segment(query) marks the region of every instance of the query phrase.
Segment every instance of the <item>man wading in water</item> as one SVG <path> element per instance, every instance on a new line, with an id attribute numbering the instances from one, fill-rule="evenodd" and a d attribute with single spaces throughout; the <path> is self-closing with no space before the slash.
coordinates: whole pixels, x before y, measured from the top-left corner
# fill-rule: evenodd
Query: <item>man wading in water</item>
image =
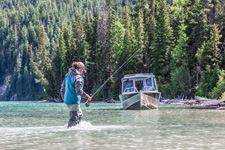
<path id="1" fill-rule="evenodd" d="M 63 82 L 61 86 L 61 95 L 63 99 L 65 104 L 67 105 L 70 110 L 70 114 L 69 115 L 70 117 L 67 128 L 78 125 L 80 122 L 82 118 L 82 112 L 80 106 L 81 97 L 84 97 L 88 99 L 88 101 L 91 101 L 92 99 L 89 95 L 84 92 L 83 89 L 84 80 L 82 76 L 83 72 L 86 72 L 84 64 L 81 62 L 73 62 L 72 64 L 72 68 L 69 69 L 68 73 L 67 73 Z"/>

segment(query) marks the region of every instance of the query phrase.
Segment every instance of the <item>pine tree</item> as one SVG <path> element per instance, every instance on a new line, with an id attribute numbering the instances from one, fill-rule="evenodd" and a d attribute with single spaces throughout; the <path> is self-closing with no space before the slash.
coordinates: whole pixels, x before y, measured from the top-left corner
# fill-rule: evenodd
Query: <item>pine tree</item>
<path id="1" fill-rule="evenodd" d="M 63 64 L 63 71 L 65 75 L 67 73 L 69 68 L 71 67 L 72 61 L 72 54 L 74 54 L 70 51 L 72 50 L 71 47 L 70 37 L 68 29 L 68 27 L 66 24 L 63 31 L 63 40 L 65 47 L 65 48 L 63 53 L 65 53 L 63 61 L 64 66 Z"/>
<path id="2" fill-rule="evenodd" d="M 62 48 L 57 47 L 57 45 L 55 44 L 53 49 L 52 64 L 52 70 L 54 82 L 53 83 L 52 82 L 55 93 L 54 91 L 54 97 L 61 99 L 60 90 L 63 79 L 62 74 L 62 56 L 61 58 L 62 54 Z M 63 43 L 59 43 L 61 44 Z M 59 45 L 61 46 L 63 45 Z"/>
<path id="3" fill-rule="evenodd" d="M 134 9 L 134 12 L 133 17 L 135 18 L 139 16 L 139 13 L 142 13 L 144 16 L 144 14 L 145 0 L 137 0 L 136 5 Z"/>
<path id="4" fill-rule="evenodd" d="M 221 63 L 221 59 L 219 54 L 220 48 L 219 50 L 218 46 L 220 43 L 220 41 L 221 35 L 220 35 L 216 25 L 212 25 L 210 29 L 209 40 L 208 40 L 204 42 L 196 55 L 200 66 L 202 71 L 201 72 L 201 77 L 199 89 L 197 94 L 207 96 L 207 98 L 209 93 L 216 85 L 217 80 L 218 82 L 219 76 L 219 64 Z M 218 94 L 217 97 L 218 99 Z M 213 71 L 214 69 L 214 73 Z"/>
<path id="5" fill-rule="evenodd" d="M 144 55 L 147 57 L 143 58 L 146 60 L 146 71 L 147 73 L 152 72 L 151 60 L 153 44 L 154 37 L 155 31 L 155 0 L 151 0 L 153 1 L 149 1 L 149 7 L 146 7 L 145 10 L 145 15 L 146 17 L 144 26 L 145 38 L 145 43 L 144 41 L 145 48 Z"/>
<path id="6" fill-rule="evenodd" d="M 120 58 L 121 62 L 120 60 L 119 65 L 121 65 L 126 61 L 127 57 L 127 56 L 131 56 L 132 54 L 133 49 L 132 44 L 131 26 L 131 21 L 129 7 L 127 6 L 126 5 L 123 13 L 122 20 L 123 21 L 121 21 L 124 27 L 125 31 L 125 33 L 123 41 L 123 49 L 119 58 Z M 129 70 L 128 66 L 130 65 L 128 65 L 122 70 L 122 74 L 125 74 L 126 70 Z M 124 73 L 123 71 L 124 69 Z"/>
<path id="7" fill-rule="evenodd" d="M 36 60 L 35 62 L 35 57 L 31 50 L 31 55 L 30 59 L 32 66 L 34 70 L 34 72 L 38 78 L 37 80 L 36 78 L 36 82 L 41 82 L 42 86 L 43 84 L 45 88 L 45 94 L 47 94 L 47 95 L 52 92 L 48 85 L 50 85 L 49 84 L 48 80 L 52 79 L 51 68 L 51 61 L 49 51 L 49 40 L 46 33 L 43 24 L 40 28 L 40 30 L 38 38 L 38 44 Z"/>
<path id="8" fill-rule="evenodd" d="M 160 78 L 162 77 L 162 79 L 161 83 L 165 82 L 168 78 L 169 74 L 169 67 L 168 69 L 171 60 L 170 56 L 171 50 L 173 47 L 173 32 L 171 27 L 170 26 L 169 15 L 168 13 L 166 4 L 164 0 L 159 0 L 157 3 L 156 21 L 155 36 L 153 45 L 152 58 L 151 60 L 152 64 L 153 73 Z"/>
<path id="9" fill-rule="evenodd" d="M 65 41 L 63 37 L 63 32 L 61 31 L 59 39 L 59 45 L 57 49 L 58 49 L 59 56 L 61 60 L 61 78 L 63 78 L 65 74 L 66 74 L 68 70 L 67 70 L 68 68 L 66 66 L 66 57 L 67 49 L 66 51 Z M 57 57 L 57 54 L 56 55 Z"/>
<path id="10" fill-rule="evenodd" d="M 133 49 L 134 48 L 132 53 L 136 52 L 139 49 L 143 49 L 144 43 L 144 32 L 143 17 L 143 13 L 140 11 L 138 14 L 137 18 L 134 21 L 134 32 L 135 30 L 134 34 L 135 38 L 134 36 L 135 43 L 134 41 L 134 45 Z M 140 73 L 138 72 L 144 72 L 142 65 L 143 67 L 143 60 L 144 56 L 143 55 L 143 51 L 142 51 L 138 53 L 136 57 L 135 56 L 131 62 L 133 66 L 133 69 L 134 73 L 136 72 Z"/>
<path id="11" fill-rule="evenodd" d="M 172 60 L 171 65 L 172 63 L 171 71 L 170 86 L 172 93 L 173 93 L 172 96 L 181 95 L 187 96 L 190 97 L 193 91 L 189 90 L 192 86 L 191 76 L 190 69 L 190 59 L 188 54 L 188 50 L 189 48 L 188 43 L 189 37 L 187 37 L 186 30 L 187 26 L 183 23 L 181 23 L 181 24 L 179 27 L 179 37 L 177 41 L 177 44 L 175 48 L 172 52 Z"/>
<path id="12" fill-rule="evenodd" d="M 191 81 L 190 66 L 190 59 L 188 53 L 189 45 L 188 47 L 188 42 L 189 38 L 186 33 L 186 29 L 187 27 L 183 22 L 179 27 L 179 37 L 177 41 L 177 44 L 175 48 L 172 52 L 173 65 L 175 69 L 176 68 L 180 66 L 185 66 L 185 67 L 187 71 L 188 79 L 191 85 Z"/>
<path id="13" fill-rule="evenodd" d="M 73 54 L 73 57 L 78 57 L 75 59 L 79 60 L 79 54 L 81 46 L 81 42 L 83 37 L 83 31 L 81 19 L 80 15 L 78 14 L 76 17 L 76 19 L 74 23 L 73 24 L 72 32 L 73 31 L 72 39 L 75 40 L 76 48 L 77 50 L 75 54 Z"/>
<path id="14" fill-rule="evenodd" d="M 198 59 L 200 65 L 203 69 L 208 65 L 213 69 L 215 66 L 221 63 L 221 58 L 219 54 L 220 50 L 218 46 L 221 44 L 220 39 L 222 36 L 220 34 L 218 29 L 216 25 L 214 23 L 210 29 L 210 35 L 209 40 L 203 43 L 202 47 L 201 47 L 196 55 Z"/>
<path id="15" fill-rule="evenodd" d="M 98 26 L 99 18 L 97 10 L 96 12 L 95 10 L 94 15 L 90 22 L 88 19 L 86 20 L 84 31 L 85 31 L 86 39 L 90 47 L 89 46 L 89 50 L 90 50 L 87 64 L 88 66 L 88 71 L 87 78 L 90 79 L 96 79 L 94 80 L 88 80 L 88 90 L 86 91 L 92 91 L 95 89 L 99 82 L 99 78 L 98 74 L 95 73 L 98 72 L 99 72 L 98 67 L 97 61 L 98 49 Z"/>
<path id="16" fill-rule="evenodd" d="M 190 37 L 189 40 L 188 44 L 189 46 L 188 55 L 190 59 L 190 70 L 193 82 L 194 85 L 195 83 L 197 88 L 198 87 L 200 75 L 200 67 L 198 63 L 198 61 L 195 56 L 199 49 L 207 38 L 209 28 L 207 24 L 207 17 L 206 12 L 208 12 L 207 4 L 208 5 L 208 0 L 206 0 L 198 1 L 194 0 L 188 2 L 184 5 L 184 9 L 185 23 L 187 26 L 186 32 L 188 37 Z"/>
<path id="17" fill-rule="evenodd" d="M 104 49 L 105 47 L 104 54 L 105 52 L 105 57 L 103 61 L 104 61 L 104 70 L 102 70 L 103 72 L 103 79 L 105 80 L 112 75 L 113 58 L 112 60 L 113 52 L 112 48 L 113 44 L 113 40 L 112 42 L 113 37 L 112 32 L 114 31 L 115 25 L 115 10 L 113 8 L 113 4 L 112 0 L 107 0 L 107 14 L 106 29 L 106 43 Z M 110 89 L 110 86 L 111 82 L 108 82 L 104 89 L 104 96 L 103 94 L 104 98 Z"/>

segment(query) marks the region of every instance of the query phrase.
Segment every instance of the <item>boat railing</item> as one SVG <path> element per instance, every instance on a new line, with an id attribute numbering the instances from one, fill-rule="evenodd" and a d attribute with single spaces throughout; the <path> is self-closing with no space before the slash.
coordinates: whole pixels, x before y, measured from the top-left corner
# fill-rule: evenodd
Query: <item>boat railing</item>
<path id="1" fill-rule="evenodd" d="M 124 91 L 124 93 L 131 93 L 138 92 L 136 88 L 137 87 L 128 87 L 130 88 L 126 88 Z"/>

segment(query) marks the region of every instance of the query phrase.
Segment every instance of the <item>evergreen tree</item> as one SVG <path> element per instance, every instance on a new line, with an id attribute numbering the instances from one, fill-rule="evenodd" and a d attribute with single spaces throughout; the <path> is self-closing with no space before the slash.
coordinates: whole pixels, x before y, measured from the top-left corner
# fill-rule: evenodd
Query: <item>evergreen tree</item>
<path id="1" fill-rule="evenodd" d="M 201 46 L 207 38 L 208 33 L 207 17 L 206 12 L 208 12 L 208 8 L 207 7 L 209 3 L 208 4 L 208 0 L 198 1 L 195 0 L 187 2 L 184 6 L 184 9 L 185 23 L 187 26 L 186 33 L 189 38 L 189 42 L 188 43 L 189 47 L 188 54 L 190 62 L 190 70 L 193 82 L 194 85 L 195 83 L 197 88 L 198 87 L 200 75 L 200 67 L 197 60 L 195 56 Z"/>
<path id="2" fill-rule="evenodd" d="M 219 50 L 218 46 L 220 43 L 220 41 L 221 35 L 220 35 L 216 25 L 215 24 L 210 28 L 209 40 L 203 43 L 202 47 L 201 47 L 196 55 L 198 59 L 200 66 L 202 70 L 201 75 L 201 81 L 197 94 L 199 95 L 203 95 L 208 97 L 209 92 L 216 86 L 216 82 L 218 81 L 219 77 L 219 64 L 221 63 L 221 59 L 219 55 L 220 48 Z M 214 71 L 214 72 L 212 71 L 213 69 Z"/>
<path id="3" fill-rule="evenodd" d="M 59 56 L 61 60 L 61 71 L 60 75 L 61 74 L 60 76 L 62 79 L 67 72 L 67 68 L 68 69 L 66 66 L 66 57 L 67 49 L 66 51 L 65 41 L 63 37 L 63 32 L 61 31 L 59 39 L 59 45 L 57 49 L 58 49 Z M 57 58 L 57 53 L 55 53 L 55 54 Z"/>
<path id="4" fill-rule="evenodd" d="M 64 46 L 65 46 L 63 54 L 64 52 L 65 54 L 63 60 L 63 71 L 64 75 L 67 73 L 69 68 L 71 68 L 72 60 L 72 54 L 74 54 L 70 51 L 72 50 L 71 46 L 70 37 L 68 29 L 68 27 L 66 24 L 63 31 L 63 38 Z M 74 44 L 73 45 L 74 47 Z"/>
<path id="5" fill-rule="evenodd" d="M 83 36 L 83 32 L 81 18 L 79 14 L 76 16 L 76 19 L 73 25 L 73 30 L 72 28 L 73 33 L 72 37 L 74 41 L 75 39 L 76 48 L 76 50 L 77 48 L 76 53 L 73 53 L 73 57 L 78 57 L 75 59 L 79 60 L 81 58 L 79 58 L 80 56 L 79 55 L 81 47 L 81 43 Z"/>
<path id="6" fill-rule="evenodd" d="M 121 62 L 119 62 L 119 65 L 121 65 L 126 61 L 127 57 L 127 56 L 131 56 L 132 54 L 133 49 L 132 44 L 131 26 L 131 21 L 129 7 L 127 6 L 126 5 L 123 13 L 122 22 L 122 23 L 124 27 L 125 31 L 125 33 L 123 41 L 123 51 L 122 49 L 121 54 L 119 58 L 120 58 Z M 122 70 L 122 74 L 125 74 L 126 70 L 129 70 L 129 64 Z M 123 71 L 124 69 L 124 73 Z"/>
<path id="7" fill-rule="evenodd" d="M 147 73 L 152 72 L 151 60 L 153 44 L 154 37 L 155 31 L 155 0 L 151 0 L 153 1 L 149 1 L 149 7 L 146 7 L 145 9 L 145 13 L 146 19 L 144 26 L 145 37 L 145 41 L 144 43 L 145 49 L 144 53 L 146 62 L 146 71 Z"/>
<path id="8" fill-rule="evenodd" d="M 139 12 L 137 17 L 134 21 L 134 45 L 132 53 L 136 52 L 138 49 L 142 49 L 144 45 L 144 31 L 143 20 L 143 16 L 142 12 Z M 143 52 L 139 52 L 136 57 L 133 58 L 131 62 L 131 63 L 133 67 L 132 69 L 134 74 L 136 71 L 137 73 L 142 72 L 144 72 L 142 65 L 143 67 L 143 61 L 144 55 L 143 57 Z"/>
<path id="9" fill-rule="evenodd" d="M 54 97 L 61 99 L 60 91 L 62 80 L 63 82 L 62 69 L 62 56 L 61 58 L 62 54 L 62 48 L 58 48 L 61 46 L 62 43 L 60 43 L 60 46 L 57 47 L 55 44 L 53 50 L 52 63 L 52 67 L 53 81 L 55 81 L 51 84 L 53 84 L 54 92 L 55 90 Z M 63 41 L 59 41 L 61 42 Z"/>
<path id="10" fill-rule="evenodd" d="M 95 73 L 98 72 L 99 72 L 98 67 L 97 61 L 98 49 L 98 26 L 99 18 L 97 10 L 96 12 L 95 10 L 94 15 L 90 22 L 88 18 L 86 21 L 85 26 L 84 30 L 85 30 L 86 39 L 89 45 L 89 51 L 90 49 L 88 60 L 87 62 L 88 68 L 87 78 L 90 79 L 96 79 L 94 80 L 88 80 L 88 90 L 89 92 L 96 88 L 96 87 L 99 82 L 98 74 Z"/>
<path id="11" fill-rule="evenodd" d="M 190 61 L 188 53 L 189 46 L 188 48 L 188 42 L 189 38 L 187 37 L 186 30 L 187 26 L 183 23 L 181 23 L 181 24 L 179 27 L 179 38 L 178 38 L 176 47 L 173 50 L 171 54 L 172 54 L 172 60 L 171 77 L 170 82 L 171 80 L 171 90 L 173 94 L 173 96 L 178 95 L 191 96 L 191 94 L 193 94 L 191 90 L 189 90 L 192 86 L 191 76 L 190 69 Z"/>
<path id="12" fill-rule="evenodd" d="M 114 32 L 115 24 L 115 10 L 113 8 L 113 4 L 112 0 L 107 0 L 107 13 L 106 30 L 107 31 L 106 34 L 105 39 L 106 41 L 104 49 L 104 52 L 105 56 L 103 62 L 104 68 L 102 68 L 103 76 L 103 81 L 107 80 L 112 74 L 113 68 L 112 69 L 113 64 L 113 60 L 112 57 L 114 54 L 112 49 L 113 43 L 112 39 L 114 38 L 112 34 L 113 30 Z M 104 93 L 103 97 L 107 97 L 105 96 L 107 95 L 109 90 L 111 89 L 110 85 L 112 81 L 111 82 L 107 82 L 109 83 L 104 87 Z"/>
<path id="13" fill-rule="evenodd" d="M 173 47 L 173 32 L 171 27 L 170 26 L 169 15 L 168 13 L 166 4 L 164 0 L 160 0 L 157 2 L 156 21 L 155 36 L 153 45 L 152 56 L 152 60 L 151 58 L 153 72 L 160 80 L 160 84 L 166 83 L 164 82 L 167 81 L 169 76 L 169 67 L 168 69 L 171 59 L 171 50 Z"/>
<path id="14" fill-rule="evenodd" d="M 220 34 L 218 29 L 216 25 L 214 23 L 210 29 L 210 31 L 209 40 L 203 43 L 202 47 L 201 47 L 196 55 L 198 59 L 200 66 L 204 69 L 207 65 L 211 66 L 212 69 L 217 65 L 221 63 L 221 58 L 219 54 L 220 50 L 218 46 L 221 44 L 220 39 L 222 36 Z"/>
<path id="15" fill-rule="evenodd" d="M 45 93 L 48 94 L 49 94 L 50 90 L 52 90 L 53 89 L 49 89 L 49 84 L 48 80 L 52 79 L 52 75 L 50 69 L 51 71 L 51 61 L 49 51 L 49 40 L 46 33 L 43 24 L 40 28 L 40 30 L 38 38 L 38 43 L 37 59 L 35 62 L 34 57 L 32 52 L 31 54 L 31 61 L 30 59 L 33 69 L 34 69 L 34 73 L 37 75 L 38 79 L 36 79 L 36 82 L 41 82 L 42 86 L 43 84 L 45 88 Z"/>

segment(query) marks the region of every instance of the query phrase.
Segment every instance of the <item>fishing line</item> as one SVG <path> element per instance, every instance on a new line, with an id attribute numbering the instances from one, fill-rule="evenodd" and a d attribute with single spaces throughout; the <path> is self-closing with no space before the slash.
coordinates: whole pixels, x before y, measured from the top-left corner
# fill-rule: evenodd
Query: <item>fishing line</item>
<path id="1" fill-rule="evenodd" d="M 130 58 L 126 60 L 113 74 L 99 87 L 91 97 L 94 97 L 106 83 L 117 73 L 119 72 L 122 67 L 124 67 L 124 65 L 125 65 L 138 53 L 141 49 L 140 47 L 134 54 L 129 57 Z M 89 106 L 88 101 L 88 99 L 85 104 L 87 107 Z"/>

